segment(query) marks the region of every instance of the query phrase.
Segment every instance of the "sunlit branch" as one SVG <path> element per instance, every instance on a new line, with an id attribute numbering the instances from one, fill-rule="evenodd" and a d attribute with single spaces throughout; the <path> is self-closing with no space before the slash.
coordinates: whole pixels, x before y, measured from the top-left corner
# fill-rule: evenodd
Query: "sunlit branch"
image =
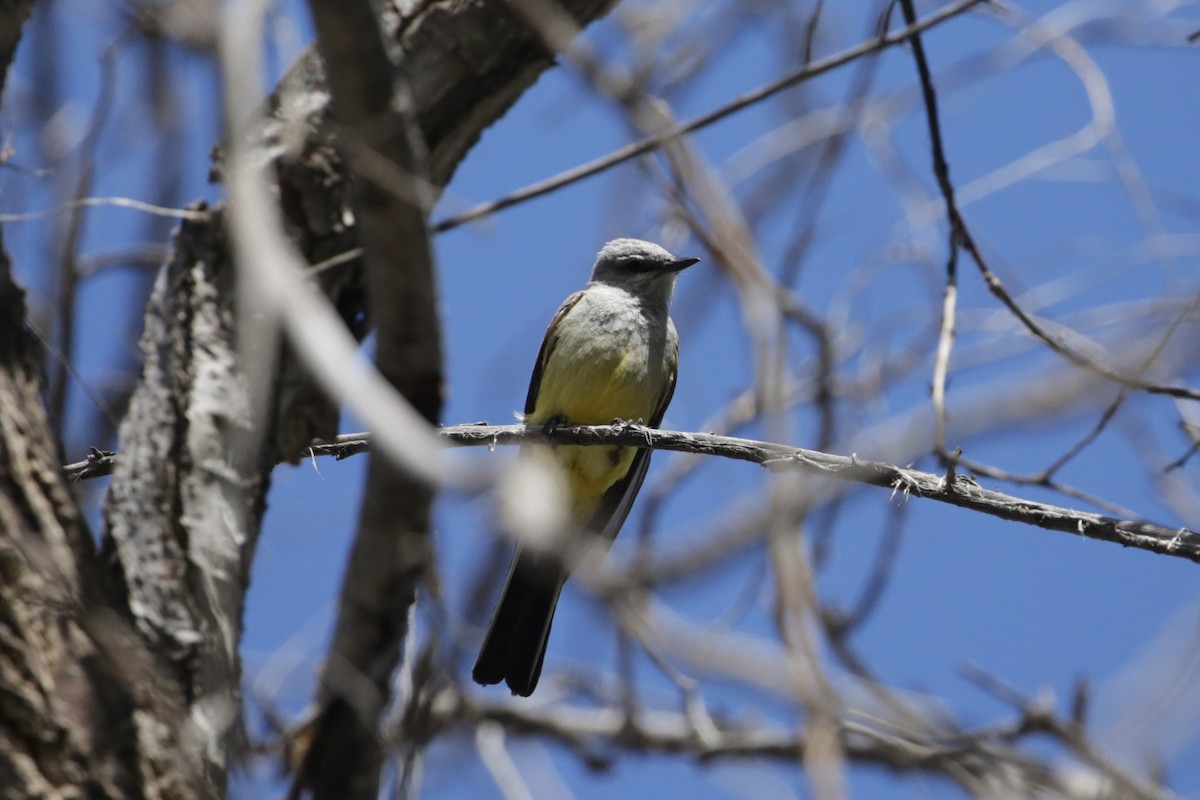
<path id="1" fill-rule="evenodd" d="M 754 105 L 798 84 L 814 78 L 864 56 L 904 42 L 917 33 L 931 28 L 980 4 L 984 0 L 960 0 L 941 9 L 915 24 L 893 33 L 860 44 L 833 56 L 808 64 L 803 68 L 740 96 L 725 105 L 680 124 L 660 134 L 648 137 L 619 149 L 608 155 L 563 172 L 556 176 L 523 188 L 496 200 L 481 204 L 459 214 L 438 221 L 432 228 L 435 233 L 446 231 L 512 206 L 538 197 L 597 174 L 617 165 L 659 148 L 685 134 L 701 129 Z"/>
<path id="2" fill-rule="evenodd" d="M 1184 528 L 1172 528 L 1140 520 L 1125 519 L 1043 503 L 983 488 L 969 477 L 958 475 L 944 476 L 851 456 L 837 455 L 776 443 L 702 433 L 661 430 L 634 424 L 617 423 L 610 426 L 566 426 L 562 427 L 466 425 L 442 427 L 440 435 L 454 444 L 469 446 L 517 445 L 534 442 L 580 445 L 621 445 L 715 456 L 755 463 L 773 470 L 790 470 L 881 487 L 910 496 L 920 497 L 1051 530 L 1055 530 L 1200 562 L 1200 533 Z M 369 433 L 340 435 L 336 441 L 314 443 L 303 456 L 332 456 L 339 459 L 369 451 L 372 442 Z M 95 450 L 88 460 L 65 466 L 69 478 L 80 480 L 110 473 L 118 455 Z"/>

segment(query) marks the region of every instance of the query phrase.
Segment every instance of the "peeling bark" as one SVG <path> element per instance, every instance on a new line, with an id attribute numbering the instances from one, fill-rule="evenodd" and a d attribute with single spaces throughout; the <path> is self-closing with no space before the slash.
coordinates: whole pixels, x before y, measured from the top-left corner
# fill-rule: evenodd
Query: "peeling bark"
<path id="1" fill-rule="evenodd" d="M 89 532 L 58 464 L 59 458 L 40 394 L 40 347 L 25 326 L 24 292 L 12 281 L 10 265 L 0 239 L 0 798 L 54 797 L 59 798 L 186 798 L 194 795 L 184 789 L 173 746 L 163 747 L 154 719 L 173 703 L 160 693 L 161 685 L 147 665 L 146 655 L 110 603 L 115 589 L 98 561 Z"/>
<path id="2" fill-rule="evenodd" d="M 270 419 L 254 419 L 237 359 L 233 276 L 222 208 L 181 226 L 149 302 L 142 345 L 146 364 L 120 432 L 122 457 L 104 507 L 104 545 L 97 551 L 63 476 L 39 394 L 38 347 L 24 327 L 24 300 L 0 251 L 0 797 L 202 798 L 222 796 L 240 732 L 240 658 L 241 616 L 271 468 L 284 455 L 291 457 L 313 438 L 334 435 L 338 411 L 314 385 L 299 362 L 285 351 L 270 385 Z M 411 8 L 403 19 L 392 20 L 392 32 L 409 59 L 417 116 L 431 154 L 429 166 L 434 185 L 443 186 L 479 135 L 553 62 L 532 34 L 498 3 L 441 0 Z M 298 62 L 269 102 L 270 118 L 260 131 L 259 152 L 273 165 L 290 235 L 313 264 L 338 256 L 345 262 L 314 277 L 359 338 L 368 330 L 362 261 L 350 254 L 358 244 L 348 173 L 335 149 L 322 64 L 312 51 Z M 7 66 L 31 3 L 0 3 L 0 66 Z M 375 617 L 403 615 L 414 599 L 408 592 L 355 598 L 374 607 Z M 436 344 L 418 335 L 403 342 L 404 349 L 423 356 L 408 363 L 441 366 Z M 413 503 L 414 517 L 396 524 L 423 538 L 427 530 L 427 498 Z M 441 379 L 409 396 L 434 419 Z M 423 367 L 389 375 L 399 387 L 431 384 Z M 406 573 L 428 560 L 427 551 L 409 547 L 394 568 Z M 584 24 L 607 9 L 608 2 L 577 2 L 574 14 Z M 398 653 L 399 642 L 389 633 L 378 644 Z"/>
<path id="3" fill-rule="evenodd" d="M 191 785 L 201 795 L 223 792 L 231 751 L 236 749 L 241 707 L 238 647 L 245 591 L 272 467 L 282 457 L 294 458 L 311 439 L 334 435 L 338 412 L 285 347 L 270 388 L 270 420 L 254 420 L 236 358 L 233 272 L 225 236 L 223 209 L 216 208 L 208 220 L 186 223 L 177 234 L 172 258 L 160 276 L 147 311 L 144 372 L 121 430 L 122 467 L 115 473 L 105 509 L 106 550 L 128 595 L 123 614 L 159 664 L 178 700 L 156 716 L 163 750 L 172 744 L 187 762 L 181 773 L 202 778 Z M 483 129 L 502 114 L 552 61 L 531 32 L 499 3 L 446 1 L 424 4 L 392 26 L 410 66 L 417 118 L 429 149 L 431 181 L 442 187 Z M 358 337 L 367 332 L 368 316 L 363 260 L 353 255 L 360 234 L 350 204 L 353 182 L 335 145 L 324 67 L 313 50 L 300 60 L 268 101 L 269 117 L 258 131 L 260 156 L 274 167 L 287 231 L 312 264 L 342 256 L 347 261 L 314 277 Z M 396 593 L 390 576 L 375 584 L 385 589 L 352 598 L 366 619 L 397 619 L 390 633 L 371 632 L 372 651 L 394 653 L 377 671 L 384 687 L 399 650 L 399 631 L 428 557 L 427 547 L 407 547 L 384 572 L 409 574 L 410 591 Z M 388 375 L 429 418 L 435 418 L 440 385 L 440 358 L 435 325 L 421 325 L 422 333 L 403 337 L 402 350 L 417 355 Z M 428 493 L 411 503 L 412 518 L 388 521 L 419 539 L 428 535 Z M 608 8 L 608 2 L 578 3 L 577 18 L 586 22 Z M 417 292 L 401 306 L 433 306 L 426 293 Z M 221 177 L 219 147 L 212 174 Z"/>

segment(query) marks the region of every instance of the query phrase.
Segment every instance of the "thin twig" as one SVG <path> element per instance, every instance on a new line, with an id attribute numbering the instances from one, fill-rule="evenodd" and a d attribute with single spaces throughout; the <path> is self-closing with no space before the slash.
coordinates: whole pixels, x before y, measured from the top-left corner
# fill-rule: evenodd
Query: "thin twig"
<path id="1" fill-rule="evenodd" d="M 551 178 L 525 187 L 501 198 L 478 205 L 462 213 L 441 220 L 432 227 L 433 233 L 441 233 L 525 201 L 533 199 L 594 175 L 658 148 L 682 135 L 701 129 L 796 85 L 842 66 L 863 56 L 890 47 L 907 40 L 913 35 L 942 23 L 980 4 L 986 0 L 960 0 L 936 11 L 916 25 L 875 40 L 864 42 L 839 54 L 820 60 L 739 97 L 727 104 L 676 126 L 660 134 L 648 137 L 619 149 L 605 156 L 561 173 Z"/>
<path id="2" fill-rule="evenodd" d="M 1063 720 L 1058 717 L 1051 698 L 1045 697 L 1029 698 L 1015 688 L 973 664 L 968 663 L 961 669 L 965 678 L 998 699 L 1014 707 L 1022 717 L 1012 729 L 1015 736 L 1033 732 L 1046 734 L 1057 739 L 1087 763 L 1111 779 L 1120 789 L 1113 796 L 1151 800 L 1162 800 L 1174 796 L 1161 786 L 1131 773 L 1095 747 L 1084 734 L 1081 726 L 1072 720 Z"/>
<path id="3" fill-rule="evenodd" d="M 934 450 L 945 462 L 947 449 L 945 434 L 946 416 L 945 391 L 951 356 L 954 344 L 958 294 L 957 271 L 959 247 L 970 235 L 958 209 L 941 132 L 936 92 L 920 34 L 914 34 L 911 40 L 911 48 L 920 81 L 930 139 L 933 171 L 945 204 L 950 225 L 946 269 L 946 279 L 931 393 L 935 416 Z M 911 26 L 917 17 L 913 0 L 901 0 L 901 7 L 907 24 Z"/>
<path id="4" fill-rule="evenodd" d="M 0 223 L 12 223 L 38 220 L 81 208 L 100 207 L 114 207 L 130 209 L 166 218 L 196 221 L 205 221 L 211 216 L 209 211 L 163 207 L 128 197 L 113 196 L 111 197 L 86 197 L 59 204 L 50 208 L 36 211 L 19 213 L 0 213 Z"/>
<path id="5" fill-rule="evenodd" d="M 611 759 L 598 754 L 614 747 L 643 755 L 654 753 L 689 755 L 701 763 L 754 758 L 793 764 L 812 744 L 808 736 L 775 726 L 722 721 L 707 740 L 697 736 L 685 714 L 655 709 L 649 710 L 631 727 L 618 707 L 540 706 L 507 702 L 490 702 L 449 686 L 438 694 L 432 705 L 434 723 L 447 730 L 493 722 L 516 734 L 533 735 L 558 743 L 578 755 L 587 766 L 606 766 Z M 970 731 L 927 729 L 917 734 L 905 733 L 886 723 L 840 720 L 838 733 L 847 758 L 857 763 L 875 765 L 898 773 L 921 772 L 942 775 L 968 788 L 975 785 L 983 765 L 998 763 L 1019 771 L 1022 785 L 1043 787 L 1059 798 L 1093 796 L 1077 790 L 1080 775 L 1014 752 L 1010 740 L 1036 732 L 998 725 Z M 1116 767 L 1093 751 L 1088 761 L 1102 774 L 1112 775 Z M 1120 769 L 1118 781 L 1141 789 L 1149 783 Z"/>
<path id="6" fill-rule="evenodd" d="M 1039 324 L 1016 301 L 988 265 L 958 208 L 945 157 L 936 102 L 936 96 L 918 30 L 911 35 L 912 47 L 920 76 L 933 152 L 934 172 L 944 201 L 951 230 L 951 253 L 948 265 L 948 281 L 945 307 L 950 304 L 954 277 L 956 249 L 960 247 L 969 254 L 979 270 L 990 292 L 1010 310 L 1032 334 L 1047 344 L 1052 350 L 1081 368 L 1087 369 L 1127 388 L 1137 389 L 1150 393 L 1200 400 L 1200 391 L 1189 387 L 1164 385 L 1144 380 L 1138 375 L 1127 375 L 1082 354 Z M 941 362 L 944 343 L 951 341 L 952 327 L 944 315 L 942 328 L 943 332 L 939 346 L 939 368 L 946 368 Z M 900 0 L 909 27 L 916 18 L 912 0 Z M 944 456 L 944 442 L 938 441 L 938 453 Z M 935 407 L 938 387 L 935 369 Z"/>

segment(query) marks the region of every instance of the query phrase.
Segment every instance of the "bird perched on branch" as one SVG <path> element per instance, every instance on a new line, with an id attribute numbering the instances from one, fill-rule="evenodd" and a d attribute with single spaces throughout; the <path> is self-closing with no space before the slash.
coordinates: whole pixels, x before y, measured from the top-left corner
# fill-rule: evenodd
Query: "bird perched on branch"
<path id="1" fill-rule="evenodd" d="M 700 259 L 676 257 L 657 244 L 623 237 L 609 242 L 600 250 L 587 287 L 567 298 L 551 320 L 535 363 L 524 411 L 525 424 L 608 424 L 616 420 L 641 421 L 657 428 L 673 395 L 678 367 L 678 334 L 667 312 L 677 274 Z M 501 595 L 471 676 L 486 686 L 504 681 L 515 695 L 530 696 L 538 683 L 557 600 L 568 573 L 561 554 L 519 542 Z M 570 529 L 610 544 L 626 518 L 647 471 L 651 450 L 622 446 L 553 446 L 553 452 L 565 475 Z"/>

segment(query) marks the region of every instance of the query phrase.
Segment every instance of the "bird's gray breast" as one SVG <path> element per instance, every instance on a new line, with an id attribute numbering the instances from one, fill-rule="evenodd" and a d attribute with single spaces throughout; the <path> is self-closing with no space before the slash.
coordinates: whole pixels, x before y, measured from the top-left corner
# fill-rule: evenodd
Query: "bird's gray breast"
<path id="1" fill-rule="evenodd" d="M 573 421 L 604 425 L 616 418 L 631 420 L 649 420 L 656 411 L 668 384 L 675 344 L 675 333 L 665 309 L 648 306 L 626 292 L 610 287 L 592 286 L 559 325 L 553 352 L 543 376 L 535 417 L 561 415 Z"/>
<path id="2" fill-rule="evenodd" d="M 604 286 L 594 286 L 588 290 L 572 315 L 578 323 L 576 334 L 582 339 L 578 345 L 596 357 L 607 360 L 615 356 L 628 361 L 641 362 L 647 370 L 654 371 L 661 366 L 675 333 L 665 306 L 649 304 L 623 290 Z"/>

